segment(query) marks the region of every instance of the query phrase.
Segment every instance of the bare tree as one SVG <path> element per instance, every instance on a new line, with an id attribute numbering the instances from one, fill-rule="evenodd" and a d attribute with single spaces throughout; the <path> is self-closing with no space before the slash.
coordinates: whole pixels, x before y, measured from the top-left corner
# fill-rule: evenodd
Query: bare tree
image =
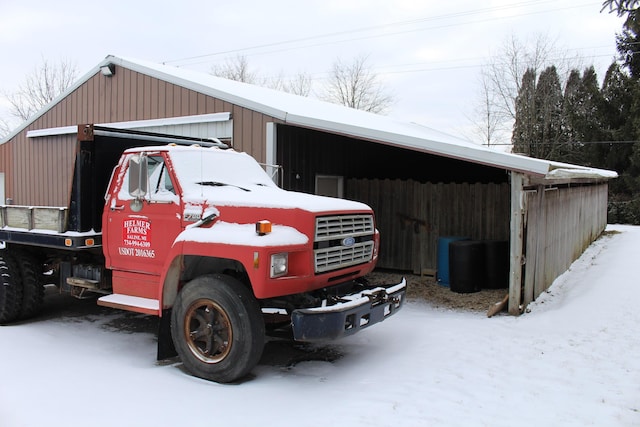
<path id="1" fill-rule="evenodd" d="M 311 92 L 313 82 L 311 77 L 308 73 L 300 72 L 290 79 L 284 82 L 281 89 L 286 92 L 302 96 L 308 96 Z"/>
<path id="2" fill-rule="evenodd" d="M 248 61 L 245 56 L 240 55 L 232 59 L 228 59 L 222 64 L 217 64 L 212 67 L 210 73 L 216 76 L 232 80 L 253 84 L 259 84 L 257 72 L 250 71 Z"/>
<path id="3" fill-rule="evenodd" d="M 373 73 L 368 64 L 368 56 L 362 55 L 357 57 L 350 64 L 338 59 L 334 62 L 329 80 L 326 85 L 321 98 L 327 101 L 357 109 L 375 113 L 385 113 L 394 102 L 393 97 L 386 92 L 377 75 Z"/>
<path id="4" fill-rule="evenodd" d="M 41 64 L 36 67 L 31 74 L 26 75 L 24 82 L 19 86 L 17 91 L 6 96 L 11 105 L 10 113 L 17 118 L 22 120 L 26 120 L 43 107 L 52 101 L 60 94 L 66 90 L 75 80 L 77 76 L 77 69 L 75 65 L 64 59 L 54 64 L 43 58 Z"/>
<path id="5" fill-rule="evenodd" d="M 251 70 L 246 56 L 238 56 L 232 59 L 229 59 L 223 64 L 213 66 L 210 74 L 228 79 L 266 87 L 303 96 L 308 96 L 311 91 L 312 80 L 309 74 L 302 72 L 287 80 L 281 73 L 278 76 L 269 78 L 260 76 L 257 72 Z"/>
<path id="6" fill-rule="evenodd" d="M 0 118 L 0 139 L 1 139 L 10 133 L 11 129 L 11 127 L 8 121 L 4 119 Z"/>
<path id="7" fill-rule="evenodd" d="M 489 81 L 491 91 L 495 94 L 499 102 L 497 106 L 500 114 L 511 119 L 515 119 L 515 100 L 518 94 L 523 75 L 528 70 L 532 70 L 538 74 L 550 59 L 555 48 L 546 36 L 539 35 L 530 46 L 512 35 L 503 43 L 501 51 L 492 60 L 486 71 Z"/>
<path id="8" fill-rule="evenodd" d="M 513 35 L 505 40 L 499 52 L 492 57 L 490 64 L 483 68 L 481 82 L 485 86 L 481 93 L 480 112 L 477 116 L 475 126 L 487 127 L 487 115 L 493 123 L 495 131 L 492 135 L 494 142 L 508 143 L 511 139 L 510 130 L 516 118 L 516 100 L 521 89 L 521 85 L 524 74 L 529 70 L 538 75 L 548 66 L 555 65 L 562 80 L 566 81 L 571 69 L 581 68 L 582 60 L 577 57 L 571 57 L 557 48 L 554 42 L 544 35 L 539 35 L 530 41 L 522 41 Z M 484 132 L 480 134 L 485 138 L 488 135 Z M 488 139 L 483 139 L 486 144 Z"/>
<path id="9" fill-rule="evenodd" d="M 475 117 L 472 121 L 473 126 L 472 133 L 481 139 L 482 143 L 488 146 L 496 144 L 499 139 L 498 134 L 504 130 L 501 126 L 503 125 L 503 121 L 498 113 L 497 104 L 496 93 L 491 90 L 489 75 L 483 71 L 480 77 L 480 88 L 474 112 Z M 471 139 L 475 139 L 472 135 Z"/>

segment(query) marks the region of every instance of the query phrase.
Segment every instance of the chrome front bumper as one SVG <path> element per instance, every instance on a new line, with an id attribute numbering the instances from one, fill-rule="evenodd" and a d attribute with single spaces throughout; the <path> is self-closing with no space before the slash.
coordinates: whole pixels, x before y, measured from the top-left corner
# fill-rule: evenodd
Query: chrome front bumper
<path id="1" fill-rule="evenodd" d="M 304 342 L 312 342 L 336 339 L 353 334 L 365 328 L 382 321 L 394 314 L 401 308 L 404 302 L 406 289 L 406 281 L 404 277 L 399 284 L 379 287 L 340 297 L 339 302 L 332 305 L 294 310 L 291 316 L 294 340 Z"/>

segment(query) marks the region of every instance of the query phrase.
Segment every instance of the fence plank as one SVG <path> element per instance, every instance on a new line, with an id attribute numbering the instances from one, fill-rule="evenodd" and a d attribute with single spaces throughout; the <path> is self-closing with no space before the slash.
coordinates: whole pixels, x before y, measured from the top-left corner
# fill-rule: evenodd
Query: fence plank
<path id="1" fill-rule="evenodd" d="M 527 219 L 526 260 L 523 302 L 525 306 L 548 288 L 558 276 L 568 269 L 573 261 L 579 257 L 587 246 L 600 235 L 606 225 L 607 183 L 598 185 L 558 187 L 545 188 L 539 185 L 537 198 L 530 197 L 527 209 Z M 533 283 L 533 294 L 531 295 L 531 283 Z M 531 256 L 535 252 L 535 261 Z"/>
<path id="2" fill-rule="evenodd" d="M 418 272 L 422 269 L 437 269 L 437 242 L 439 237 L 455 235 L 463 235 L 478 240 L 509 240 L 509 184 L 447 183 L 420 183 L 415 181 L 354 179 L 347 182 L 347 198 L 362 201 L 370 205 L 376 214 L 377 225 L 381 233 L 381 249 L 378 267 Z"/>

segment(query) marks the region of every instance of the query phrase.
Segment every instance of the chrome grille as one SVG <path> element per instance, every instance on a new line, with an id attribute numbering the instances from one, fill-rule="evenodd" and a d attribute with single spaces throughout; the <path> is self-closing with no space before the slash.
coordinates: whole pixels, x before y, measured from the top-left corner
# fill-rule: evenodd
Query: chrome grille
<path id="1" fill-rule="evenodd" d="M 336 216 L 318 217 L 316 220 L 316 232 L 315 241 L 322 241 L 351 236 L 360 236 L 374 233 L 373 215 L 344 215 L 342 216 Z"/>
<path id="2" fill-rule="evenodd" d="M 375 231 L 374 227 L 373 216 L 366 214 L 362 215 L 343 215 L 320 217 L 316 219 L 315 243 L 321 242 L 314 251 L 315 257 L 315 273 L 321 273 L 367 262 L 372 259 L 374 246 L 373 236 Z"/>
<path id="3" fill-rule="evenodd" d="M 315 251 L 315 269 L 316 273 L 320 273 L 350 266 L 370 261 L 372 257 L 374 244 L 372 240 L 366 242 L 358 243 L 351 247 L 345 247 L 339 246 L 326 249 L 320 249 Z"/>

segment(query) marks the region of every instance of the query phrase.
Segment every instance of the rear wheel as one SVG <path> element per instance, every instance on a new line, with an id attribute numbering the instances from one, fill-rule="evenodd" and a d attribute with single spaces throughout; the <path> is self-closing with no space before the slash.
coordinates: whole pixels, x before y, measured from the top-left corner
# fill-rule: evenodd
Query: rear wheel
<path id="1" fill-rule="evenodd" d="M 29 254 L 23 253 L 18 256 L 17 263 L 19 269 L 23 291 L 20 316 L 23 319 L 32 317 L 39 313 L 42 307 L 44 298 L 44 287 L 41 280 L 41 270 L 36 259 Z"/>
<path id="2" fill-rule="evenodd" d="M 20 316 L 22 305 L 22 287 L 20 281 L 20 277 L 19 270 L 12 257 L 6 254 L 0 255 L 0 323 L 8 323 L 14 321 Z"/>
<path id="3" fill-rule="evenodd" d="M 185 366 L 193 375 L 210 380 L 223 383 L 237 380 L 248 374 L 259 360 L 264 347 L 265 329 L 259 305 L 250 291 L 241 283 L 235 279 L 224 275 L 209 275 L 199 277 L 186 284 L 179 294 L 172 311 L 171 329 L 175 347 Z"/>

